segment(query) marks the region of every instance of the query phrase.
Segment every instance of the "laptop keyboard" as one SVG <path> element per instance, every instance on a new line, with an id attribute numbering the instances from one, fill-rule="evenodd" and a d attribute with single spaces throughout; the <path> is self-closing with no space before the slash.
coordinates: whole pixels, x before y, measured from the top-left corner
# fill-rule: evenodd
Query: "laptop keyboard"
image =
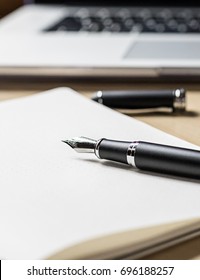
<path id="1" fill-rule="evenodd" d="M 114 14 L 111 9 L 102 9 L 96 12 L 91 14 L 89 10 L 81 9 L 75 13 L 71 15 L 67 16 L 63 18 L 58 22 L 52 26 L 46 29 L 45 31 L 58 31 L 77 32 L 81 31 L 92 32 L 125 32 L 170 33 L 200 33 L 200 13 L 195 13 L 195 11 L 191 9 L 185 9 L 174 12 L 169 9 L 160 10 L 156 12 L 152 12 L 151 9 L 142 9 L 136 13 L 123 8 L 124 9 L 118 9 L 116 13 Z"/>

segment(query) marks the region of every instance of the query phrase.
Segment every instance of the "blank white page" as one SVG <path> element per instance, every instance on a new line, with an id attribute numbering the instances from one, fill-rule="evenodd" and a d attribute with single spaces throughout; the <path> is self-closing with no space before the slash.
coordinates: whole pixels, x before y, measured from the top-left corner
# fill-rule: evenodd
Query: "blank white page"
<path id="1" fill-rule="evenodd" d="M 61 141 L 76 136 L 85 136 L 96 139 L 104 137 L 122 140 L 140 140 L 187 147 L 195 147 L 195 146 L 158 130 L 87 99 L 69 88 L 60 88 L 25 98 L 0 103 L 0 218 L 1 222 L 0 237 L 0 257 L 11 259 L 41 259 L 76 243 L 100 236 L 126 230 L 166 223 L 200 216 L 200 182 L 140 171 L 125 165 L 97 159 L 94 154 L 79 154 Z"/>

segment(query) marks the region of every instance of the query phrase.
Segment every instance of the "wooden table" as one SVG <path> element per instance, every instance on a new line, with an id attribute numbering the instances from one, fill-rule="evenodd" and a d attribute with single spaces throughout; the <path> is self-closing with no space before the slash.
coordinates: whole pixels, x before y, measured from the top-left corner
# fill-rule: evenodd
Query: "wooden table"
<path id="1" fill-rule="evenodd" d="M 164 84 L 132 83 L 121 82 L 119 83 L 115 82 L 110 83 L 90 82 L 86 81 L 78 82 L 61 82 L 57 83 L 53 82 L 29 83 L 5 82 L 0 81 L 0 101 L 22 97 L 34 94 L 44 90 L 47 90 L 51 88 L 62 86 L 70 87 L 82 93 L 89 98 L 94 91 L 102 89 L 148 89 L 162 89 L 184 87 L 187 91 L 187 110 L 184 114 L 178 115 L 173 114 L 168 110 L 153 110 L 145 111 L 139 110 L 125 111 L 128 115 L 144 122 L 173 135 L 200 146 L 200 84 Z"/>

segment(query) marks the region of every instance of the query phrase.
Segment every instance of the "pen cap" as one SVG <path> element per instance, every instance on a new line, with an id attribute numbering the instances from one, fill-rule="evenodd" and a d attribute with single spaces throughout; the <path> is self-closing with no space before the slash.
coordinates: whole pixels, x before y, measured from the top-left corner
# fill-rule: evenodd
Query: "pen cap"
<path id="1" fill-rule="evenodd" d="M 102 104 L 112 108 L 127 109 L 139 109 L 156 108 L 163 107 L 172 108 L 173 110 L 177 110 L 181 108 L 183 109 L 185 105 L 185 91 L 182 89 L 177 89 L 175 90 L 152 90 L 148 91 L 144 90 L 140 91 L 133 90 L 125 91 L 98 91 L 92 98 L 92 100 L 96 101 Z M 184 94 L 184 102 L 182 102 L 183 98 Z"/>

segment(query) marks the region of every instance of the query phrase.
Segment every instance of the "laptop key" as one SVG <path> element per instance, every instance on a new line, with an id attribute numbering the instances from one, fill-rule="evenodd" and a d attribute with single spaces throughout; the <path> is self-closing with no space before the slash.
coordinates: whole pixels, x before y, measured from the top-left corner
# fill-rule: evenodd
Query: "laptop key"
<path id="1" fill-rule="evenodd" d="M 102 26 L 96 22 L 92 22 L 88 25 L 86 25 L 82 27 L 81 31 L 94 32 L 100 32 L 102 30 Z"/>
<path id="2" fill-rule="evenodd" d="M 80 20 L 82 26 L 81 31 L 96 32 L 100 32 L 103 28 L 102 24 L 100 20 L 101 19 L 99 19 L 95 17 L 90 17 L 82 19 L 81 18 L 81 22 Z"/>
<path id="3" fill-rule="evenodd" d="M 96 16 L 98 18 L 99 18 L 103 19 L 108 18 L 110 17 L 110 13 L 109 9 L 103 8 L 101 8 L 101 9 L 97 11 Z"/>
<path id="4" fill-rule="evenodd" d="M 115 23 L 115 21 L 110 27 L 110 31 L 113 32 L 120 32 L 121 30 L 121 25 L 119 23 Z"/>
<path id="5" fill-rule="evenodd" d="M 172 18 L 171 20 L 170 18 L 170 20 L 166 22 L 166 27 L 168 32 L 177 32 L 178 24 L 176 20 Z"/>
<path id="6" fill-rule="evenodd" d="M 132 18 L 128 18 L 124 20 L 124 26 L 128 29 L 132 29 L 133 26 L 135 22 L 134 21 Z"/>
<path id="7" fill-rule="evenodd" d="M 200 22 L 196 19 L 191 19 L 188 23 L 188 27 L 191 33 L 192 32 L 199 32 L 200 30 Z"/>
<path id="8" fill-rule="evenodd" d="M 155 14 L 155 16 L 158 20 L 165 21 L 170 19 L 171 17 L 172 19 L 172 11 L 169 9 L 164 9 L 160 11 Z"/>
<path id="9" fill-rule="evenodd" d="M 193 18 L 193 14 L 191 10 L 187 9 L 183 9 L 185 10 L 182 10 L 176 14 L 176 18 L 181 19 L 185 22 L 186 22 L 192 18 Z"/>
<path id="10" fill-rule="evenodd" d="M 159 22 L 156 26 L 155 31 L 158 33 L 164 33 L 166 30 L 166 26 L 164 24 L 160 23 Z"/>
<path id="11" fill-rule="evenodd" d="M 103 25 L 106 27 L 112 26 L 111 25 L 113 22 L 111 18 L 109 17 L 110 18 L 106 18 L 102 20 Z"/>
<path id="12" fill-rule="evenodd" d="M 185 23 L 182 23 L 178 24 L 178 25 L 177 29 L 179 33 L 186 33 L 188 29 L 187 25 Z"/>
<path id="13" fill-rule="evenodd" d="M 149 31 L 155 31 L 156 29 L 157 22 L 152 18 L 149 18 L 147 21 L 146 19 L 145 26 L 148 32 Z"/>

